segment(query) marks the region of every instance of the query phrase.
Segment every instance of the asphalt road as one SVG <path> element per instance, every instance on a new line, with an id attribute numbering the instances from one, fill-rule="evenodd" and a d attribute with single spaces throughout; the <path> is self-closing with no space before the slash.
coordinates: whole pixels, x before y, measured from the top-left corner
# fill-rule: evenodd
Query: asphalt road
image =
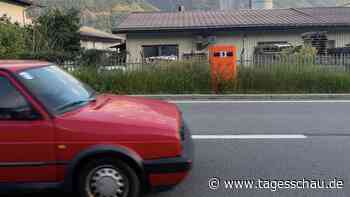
<path id="1" fill-rule="evenodd" d="M 211 136 L 213 139 L 195 139 L 195 155 L 194 168 L 187 180 L 172 191 L 149 195 L 146 197 L 224 197 L 228 196 L 247 197 L 320 197 L 341 196 L 346 197 L 350 195 L 350 102 L 317 102 L 307 103 L 299 102 L 295 103 L 291 102 L 243 102 L 225 103 L 184 103 L 178 104 L 181 108 L 188 123 L 193 135 L 200 136 Z M 272 192 L 274 181 L 279 180 L 283 181 L 318 180 L 331 180 L 335 178 L 345 184 L 342 189 L 278 189 Z M 225 189 L 224 180 L 259 180 L 269 181 L 270 188 L 236 189 Z M 208 181 L 212 178 L 218 178 L 220 182 L 219 188 L 215 190 L 208 189 Z M 33 195 L 37 197 L 58 196 L 61 195 L 52 193 L 40 193 Z M 19 195 L 19 197 L 28 197 L 28 195 Z"/>

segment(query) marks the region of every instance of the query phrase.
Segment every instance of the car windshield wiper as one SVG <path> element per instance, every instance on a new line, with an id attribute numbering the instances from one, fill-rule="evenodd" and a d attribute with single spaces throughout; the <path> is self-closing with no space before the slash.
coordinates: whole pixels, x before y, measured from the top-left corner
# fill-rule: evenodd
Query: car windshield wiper
<path id="1" fill-rule="evenodd" d="M 56 111 L 60 111 L 58 112 L 64 111 L 73 107 L 78 106 L 92 102 L 95 102 L 96 100 L 96 98 L 92 97 L 92 98 L 81 100 L 76 101 L 66 104 L 63 105 L 56 108 Z"/>

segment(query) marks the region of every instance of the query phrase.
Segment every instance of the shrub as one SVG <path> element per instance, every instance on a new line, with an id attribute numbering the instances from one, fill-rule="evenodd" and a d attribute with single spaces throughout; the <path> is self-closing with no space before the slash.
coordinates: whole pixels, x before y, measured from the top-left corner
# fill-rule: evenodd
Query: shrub
<path id="1" fill-rule="evenodd" d="M 103 66 L 104 62 L 104 61 L 108 59 L 106 51 L 93 49 L 89 49 L 82 52 L 80 64 L 85 65 L 90 67 Z"/>
<path id="2" fill-rule="evenodd" d="M 14 59 L 19 57 L 18 56 L 18 55 L 23 52 L 27 49 L 25 38 L 25 30 L 22 28 L 17 24 L 12 24 L 7 17 L 3 16 L 4 17 L 0 17 L 0 58 Z"/>
<path id="3" fill-rule="evenodd" d="M 79 32 L 80 24 L 79 11 L 72 9 L 64 12 L 57 9 L 51 9 L 36 19 L 34 21 L 33 25 L 24 27 L 22 27 L 17 24 L 12 24 L 6 16 L 0 17 L 0 59 L 34 59 L 45 60 L 61 64 L 65 61 L 74 61 L 79 55 L 81 50 L 80 43 L 80 37 Z"/>

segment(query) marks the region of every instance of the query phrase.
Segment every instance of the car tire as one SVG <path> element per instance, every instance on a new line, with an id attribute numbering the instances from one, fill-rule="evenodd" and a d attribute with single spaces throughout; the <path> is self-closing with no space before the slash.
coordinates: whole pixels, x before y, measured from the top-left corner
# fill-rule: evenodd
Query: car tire
<path id="1" fill-rule="evenodd" d="M 80 197 L 102 197 L 106 196 L 111 197 L 139 197 L 140 193 L 140 181 L 135 171 L 128 165 L 124 162 L 119 160 L 113 159 L 99 159 L 90 161 L 87 165 L 82 168 L 78 176 L 78 187 L 77 189 Z"/>

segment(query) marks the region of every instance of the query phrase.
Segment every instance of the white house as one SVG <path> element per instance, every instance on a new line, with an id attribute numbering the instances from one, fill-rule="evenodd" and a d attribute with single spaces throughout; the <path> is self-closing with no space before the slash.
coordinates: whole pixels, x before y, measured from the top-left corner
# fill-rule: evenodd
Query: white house
<path id="1" fill-rule="evenodd" d="M 247 58 L 252 57 L 254 50 L 259 44 L 271 42 L 279 42 L 283 43 L 287 42 L 293 45 L 299 45 L 303 44 L 302 34 L 307 32 L 318 31 L 328 31 L 329 47 L 343 47 L 350 43 L 350 7 L 327 7 L 325 8 L 305 8 L 248 10 L 214 11 L 199 11 L 165 12 L 132 13 L 112 32 L 126 34 L 126 49 L 128 53 L 128 61 L 138 60 L 144 58 L 158 56 L 175 56 L 180 59 L 198 55 L 204 55 L 208 53 L 208 46 L 212 44 L 228 44 L 235 45 L 238 49 L 238 55 Z"/>

